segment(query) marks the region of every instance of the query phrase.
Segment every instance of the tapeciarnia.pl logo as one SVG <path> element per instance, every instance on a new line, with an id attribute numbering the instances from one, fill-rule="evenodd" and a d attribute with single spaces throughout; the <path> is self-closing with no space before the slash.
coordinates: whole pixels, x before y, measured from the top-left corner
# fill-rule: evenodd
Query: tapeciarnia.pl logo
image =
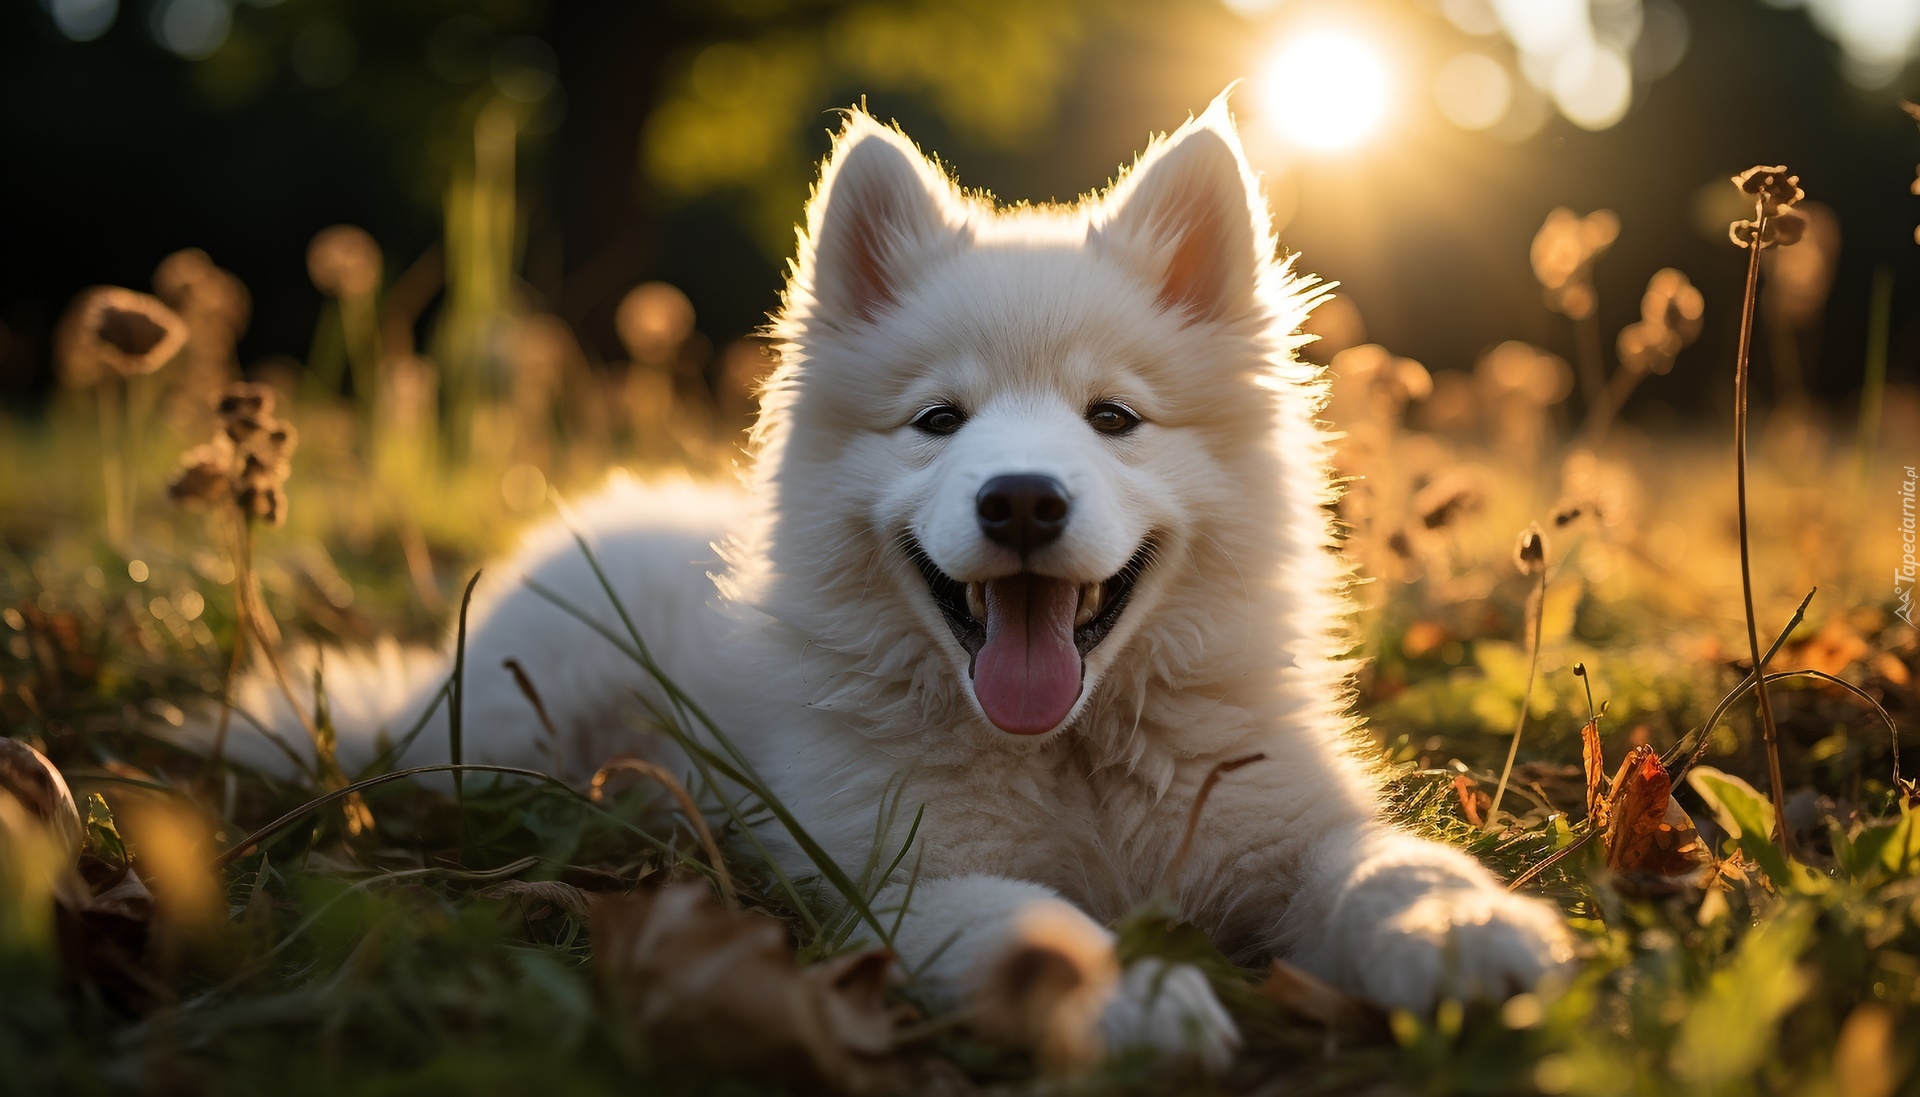
<path id="1" fill-rule="evenodd" d="M 1903 470 L 1904 478 L 1900 486 L 1902 514 L 1900 530 L 1902 553 L 1900 564 L 1895 573 L 1895 595 L 1897 603 L 1896 614 L 1911 626 L 1915 625 L 1913 602 L 1916 584 L 1916 572 L 1920 565 L 1916 561 L 1916 518 L 1915 503 L 1916 481 L 1920 479 L 1914 466 L 1906 466 Z"/>

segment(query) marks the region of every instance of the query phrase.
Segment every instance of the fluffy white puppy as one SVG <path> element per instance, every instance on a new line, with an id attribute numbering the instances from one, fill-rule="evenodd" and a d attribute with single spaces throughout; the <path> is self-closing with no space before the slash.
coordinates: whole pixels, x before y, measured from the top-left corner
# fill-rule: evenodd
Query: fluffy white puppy
<path id="1" fill-rule="evenodd" d="M 906 789 L 883 845 L 894 850 L 924 804 L 917 845 L 878 902 L 897 909 L 919 873 L 894 943 L 925 995 L 950 1003 L 1021 1003 L 1050 986 L 1047 1025 L 1116 1047 L 1153 1046 L 1221 1062 L 1238 1037 L 1197 971 L 1147 964 L 1120 971 L 1106 924 L 1157 895 L 1243 961 L 1275 953 L 1377 1003 L 1427 1010 L 1442 995 L 1500 997 L 1530 985 L 1569 953 L 1557 911 L 1509 892 L 1468 856 L 1385 825 L 1374 774 L 1356 758 L 1341 645 L 1345 572 L 1332 546 L 1322 380 L 1293 357 L 1312 290 L 1278 261 L 1264 201 L 1221 103 L 1147 151 L 1113 187 L 1073 205 L 1004 208 L 962 191 L 898 132 L 852 111 L 823 167 L 774 332 L 782 361 L 765 389 L 746 489 L 617 484 L 582 506 L 578 520 L 663 668 L 724 729 L 802 826 L 843 866 L 866 863 L 889 790 Z M 610 754 L 644 748 L 632 714 L 664 699 L 627 656 L 550 600 L 557 593 L 621 636 L 625 629 L 565 530 L 546 528 L 483 585 L 468 637 L 465 723 L 469 759 L 587 769 Z M 369 756 L 375 729 L 403 730 L 441 690 L 446 656 L 330 661 L 329 682 L 349 758 Z M 563 741 L 549 745 L 503 662 L 517 659 L 543 693 Z M 1200 785 L 1219 763 L 1258 754 L 1215 788 L 1183 857 L 1176 859 Z M 795 876 L 816 870 L 776 824 L 764 838 Z M 444 736 L 430 727 L 405 761 L 444 759 Z"/>

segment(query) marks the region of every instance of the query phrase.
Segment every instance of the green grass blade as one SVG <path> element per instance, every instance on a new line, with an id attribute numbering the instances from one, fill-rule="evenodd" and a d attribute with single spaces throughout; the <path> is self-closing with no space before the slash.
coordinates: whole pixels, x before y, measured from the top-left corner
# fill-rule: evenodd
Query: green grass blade
<path id="1" fill-rule="evenodd" d="M 449 713 L 449 759 L 456 768 L 463 763 L 464 664 L 469 610 L 474 590 L 483 572 L 477 569 L 464 590 L 459 613 L 456 640 L 455 661 L 451 681 L 451 703 Z M 456 806 L 465 827 L 465 809 L 462 770 L 455 769 L 453 775 Z"/>

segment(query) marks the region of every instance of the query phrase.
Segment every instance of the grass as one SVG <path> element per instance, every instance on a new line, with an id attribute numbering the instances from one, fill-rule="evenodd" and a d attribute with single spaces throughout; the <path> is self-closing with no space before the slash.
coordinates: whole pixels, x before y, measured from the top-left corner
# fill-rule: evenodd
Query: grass
<path id="1" fill-rule="evenodd" d="M 744 918 L 771 916 L 807 973 L 897 925 L 875 890 L 915 849 L 875 847 L 864 866 L 830 863 L 704 713 L 663 675 L 630 618 L 602 632 L 666 698 L 649 725 L 687 747 L 694 773 L 641 772 L 616 759 L 587 791 L 530 771 L 463 764 L 462 668 L 447 683 L 453 765 L 389 771 L 423 721 L 365 772 L 280 779 L 169 746 L 164 726 L 221 697 L 235 644 L 272 642 L 248 611 L 241 565 L 259 580 L 259 608 L 291 636 L 335 645 L 464 634 L 467 578 L 536 512 L 513 409 L 480 402 L 438 432 L 470 439 L 458 461 L 368 435 L 369 409 L 307 394 L 289 414 L 302 431 L 286 528 L 257 530 L 249 563 L 212 548 L 202 519 L 149 504 L 197 423 L 156 421 L 126 467 L 142 518 L 123 541 L 102 537 L 101 440 L 86 399 L 69 395 L 35 418 L 0 423 L 0 467 L 38 472 L 0 479 L 0 726 L 49 755 L 88 807 L 94 852 L 77 884 L 4 794 L 0 823 L 0 1093 L 627 1093 L 769 1094 L 810 1089 L 805 1074 L 752 1067 L 758 1030 L 728 1031 L 731 1055 L 640 1030 L 594 951 L 590 898 L 709 881 Z M 1909 460 L 1800 412 L 1759 413 L 1739 502 L 1724 479 L 1724 444 L 1613 427 L 1575 449 L 1556 442 L 1554 406 L 1482 393 L 1467 420 L 1403 402 L 1346 401 L 1340 471 L 1361 478 L 1341 510 L 1347 550 L 1359 565 L 1356 700 L 1389 767 L 1391 812 L 1563 905 L 1580 939 L 1580 962 L 1562 985 L 1494 1007 L 1447 1004 L 1433 1017 L 1353 1018 L 1229 964 L 1197 933 L 1146 907 L 1120 925 L 1123 952 L 1201 962 L 1246 1030 L 1249 1050 L 1225 1077 L 1209 1080 L 1122 1057 L 1074 1083 L 1088 1092 L 1731 1094 L 1757 1092 L 1884 1096 L 1913 1087 L 1920 1033 L 1920 815 L 1898 779 L 1897 749 L 1920 704 L 1920 637 L 1892 614 L 1882 542 L 1862 535 L 1898 506 L 1886 471 Z M 1643 742 L 1692 775 L 1676 794 L 1724 862 L 1706 891 L 1609 874 L 1586 832 L 1580 729 L 1596 708 L 1609 758 Z M 1058 1090 L 1027 1055 L 984 1044 L 937 1015 L 911 1023 L 868 1087 L 1017 1093 Z M 544 442 L 537 484 L 586 489 L 623 452 L 618 442 L 562 425 Z M 816 862 L 809 877 L 784 876 L 759 845 L 755 824 L 784 826 Z M 84 898 L 114 878 L 120 836 L 151 891 L 144 905 Z M 1513 568 L 1513 533 L 1538 521 L 1552 538 L 1552 579 Z M 1747 784 L 1778 772 L 1790 855 L 1770 838 L 1772 805 Z M 1752 691 L 1772 691 L 1773 750 L 1753 718 Z M 915 807 L 896 793 L 875 807 L 878 834 Z M 448 793 L 410 778 L 451 772 Z M 598 620 L 549 591 L 555 611 Z"/>

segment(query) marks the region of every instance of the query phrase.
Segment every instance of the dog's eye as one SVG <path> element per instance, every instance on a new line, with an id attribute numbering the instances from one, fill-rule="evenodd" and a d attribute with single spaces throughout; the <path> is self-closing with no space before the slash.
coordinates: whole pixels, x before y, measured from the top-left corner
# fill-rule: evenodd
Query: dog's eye
<path id="1" fill-rule="evenodd" d="M 1105 434 L 1120 435 L 1128 433 L 1141 423 L 1140 417 L 1125 405 L 1111 401 L 1102 401 L 1091 406 L 1087 413 L 1087 420 L 1094 429 Z"/>
<path id="2" fill-rule="evenodd" d="M 911 422 L 912 426 L 926 433 L 936 435 L 950 435 L 956 432 L 964 425 L 966 418 L 964 412 L 956 406 L 949 404 L 940 404 L 926 408 L 917 414 Z"/>

